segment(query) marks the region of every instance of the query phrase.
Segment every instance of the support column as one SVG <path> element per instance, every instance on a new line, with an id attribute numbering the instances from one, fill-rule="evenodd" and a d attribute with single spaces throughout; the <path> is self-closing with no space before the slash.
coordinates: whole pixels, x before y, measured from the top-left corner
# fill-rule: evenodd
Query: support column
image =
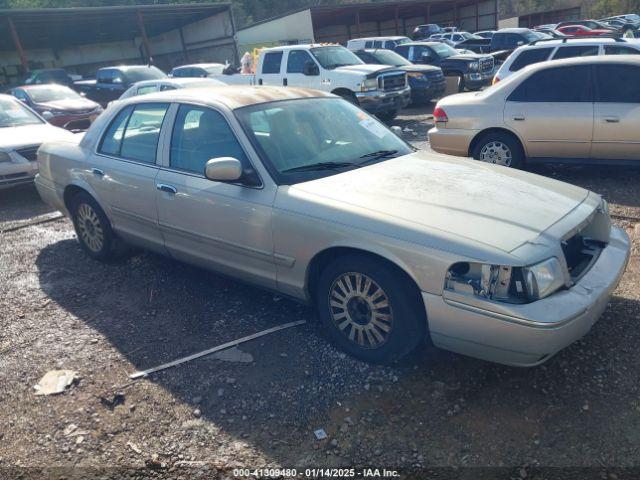
<path id="1" fill-rule="evenodd" d="M 141 11 L 137 11 L 138 28 L 142 39 L 142 43 L 144 48 L 147 59 L 150 63 L 152 57 L 149 42 L 144 24 L 143 16 Z"/>
<path id="2" fill-rule="evenodd" d="M 360 19 L 360 11 L 358 10 L 356 10 L 356 26 L 358 38 L 361 36 Z"/>
<path id="3" fill-rule="evenodd" d="M 475 30 L 476 32 L 479 31 L 479 0 L 476 0 L 475 5 L 475 23 L 476 27 Z"/>
<path id="4" fill-rule="evenodd" d="M 187 49 L 184 37 L 183 27 L 179 27 L 179 34 L 182 50 L 185 57 L 185 62 L 190 62 L 189 58 L 189 54 Z"/>
<path id="5" fill-rule="evenodd" d="M 399 35 L 399 8 L 400 7 L 396 6 L 394 12 L 395 30 L 395 34 L 398 35 Z"/>
<path id="6" fill-rule="evenodd" d="M 26 72 L 29 70 L 27 57 L 24 51 L 18 34 L 11 17 L 8 17 L 8 22 L 11 35 L 22 65 Z"/>

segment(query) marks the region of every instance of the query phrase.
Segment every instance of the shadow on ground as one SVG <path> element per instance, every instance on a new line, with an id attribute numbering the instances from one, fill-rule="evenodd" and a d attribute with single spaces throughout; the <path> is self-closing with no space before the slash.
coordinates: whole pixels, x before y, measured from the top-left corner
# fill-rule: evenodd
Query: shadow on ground
<path id="1" fill-rule="evenodd" d="M 363 364 L 341 354 L 324 340 L 310 309 L 272 294 L 184 264 L 150 254 L 136 255 L 116 265 L 103 265 L 87 258 L 72 239 L 46 245 L 37 256 L 40 285 L 50 298 L 100 334 L 137 369 L 148 368 L 286 322 L 303 319 L 310 323 L 248 343 L 240 348 L 254 356 L 250 364 L 225 363 L 208 357 L 149 377 L 176 399 L 198 408 L 203 418 L 285 466 L 349 465 L 371 462 L 376 465 L 516 465 L 521 464 L 564 465 L 631 464 L 638 459 L 640 440 L 640 408 L 636 367 L 640 362 L 640 331 L 637 326 L 638 301 L 614 296 L 604 316 L 589 335 L 539 368 L 527 369 L 508 368 L 432 349 L 395 368 Z M 319 443 L 312 430 L 323 427 L 330 437 Z"/>

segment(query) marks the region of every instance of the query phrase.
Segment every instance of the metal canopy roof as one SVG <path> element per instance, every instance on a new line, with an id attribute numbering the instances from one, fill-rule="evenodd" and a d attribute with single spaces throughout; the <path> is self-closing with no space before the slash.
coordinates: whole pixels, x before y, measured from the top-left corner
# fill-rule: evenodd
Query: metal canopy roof
<path id="1" fill-rule="evenodd" d="M 145 29 L 148 36 L 154 36 L 206 18 L 231 8 L 229 3 L 197 3 L 199 4 L 147 5 L 117 6 L 111 7 L 49 8 L 43 9 L 0 9 L 0 50 L 16 50 L 9 26 L 9 18 L 13 23 L 24 49 L 49 48 L 59 48 L 94 43 L 102 43 L 129 40 L 140 34 L 138 23 L 138 11 L 142 15 Z"/>

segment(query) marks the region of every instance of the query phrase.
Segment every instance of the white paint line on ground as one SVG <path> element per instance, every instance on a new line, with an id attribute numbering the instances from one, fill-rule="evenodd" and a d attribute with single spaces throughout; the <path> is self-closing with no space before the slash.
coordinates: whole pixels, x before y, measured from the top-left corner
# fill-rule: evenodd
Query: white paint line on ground
<path id="1" fill-rule="evenodd" d="M 128 376 L 132 379 L 137 379 L 145 377 L 152 373 L 153 373 L 179 365 L 204 356 L 220 351 L 263 336 L 282 330 L 306 323 L 306 320 L 302 320 L 279 325 L 248 336 L 243 337 L 195 354 L 160 365 L 143 371 L 138 371 Z"/>

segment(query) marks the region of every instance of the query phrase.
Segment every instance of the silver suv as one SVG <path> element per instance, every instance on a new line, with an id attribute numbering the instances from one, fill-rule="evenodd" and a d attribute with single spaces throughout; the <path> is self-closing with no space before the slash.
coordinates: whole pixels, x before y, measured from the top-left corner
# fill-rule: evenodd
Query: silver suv
<path id="1" fill-rule="evenodd" d="M 527 66 L 544 61 L 586 56 L 613 55 L 635 55 L 640 54 L 640 41 L 635 39 L 617 38 L 607 38 L 573 38 L 542 40 L 520 47 L 513 52 L 502 65 L 494 77 L 493 83 L 503 80 Z"/>

